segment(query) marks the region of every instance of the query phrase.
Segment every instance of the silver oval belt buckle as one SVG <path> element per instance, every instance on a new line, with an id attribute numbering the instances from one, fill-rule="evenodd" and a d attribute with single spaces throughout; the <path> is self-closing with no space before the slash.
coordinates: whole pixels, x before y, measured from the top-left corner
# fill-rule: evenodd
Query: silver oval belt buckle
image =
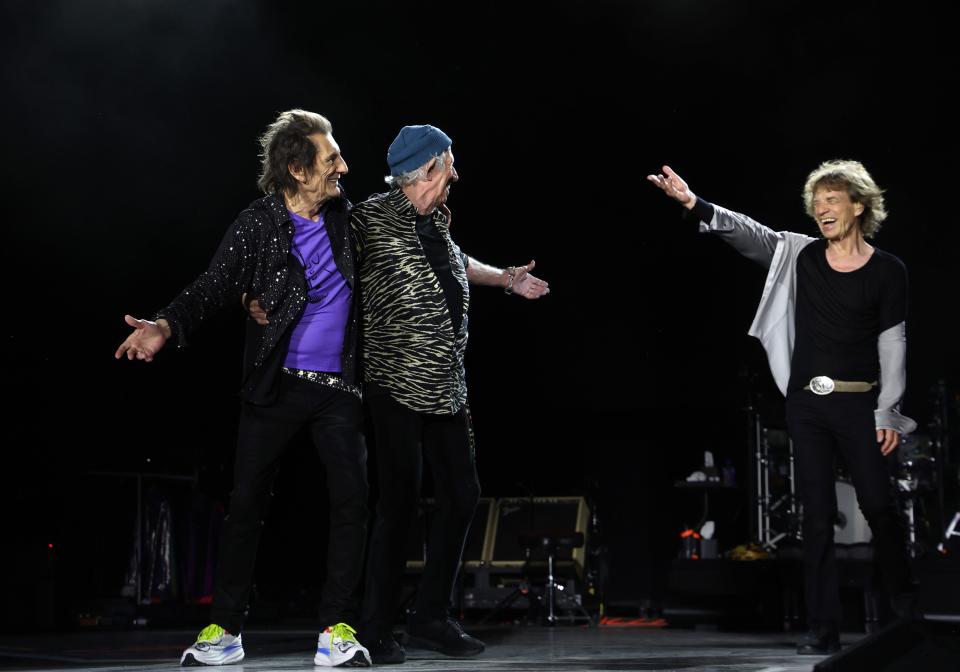
<path id="1" fill-rule="evenodd" d="M 816 376 L 810 380 L 809 384 L 811 391 L 818 395 L 827 395 L 833 392 L 835 388 L 835 383 L 829 376 Z"/>

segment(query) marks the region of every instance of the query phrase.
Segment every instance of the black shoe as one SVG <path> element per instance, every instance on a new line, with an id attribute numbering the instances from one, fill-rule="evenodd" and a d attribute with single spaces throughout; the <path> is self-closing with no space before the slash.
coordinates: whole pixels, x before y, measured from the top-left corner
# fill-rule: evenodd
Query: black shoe
<path id="1" fill-rule="evenodd" d="M 797 651 L 797 655 L 829 655 L 840 651 L 839 637 L 834 631 L 819 635 L 811 631 L 798 646 Z"/>
<path id="2" fill-rule="evenodd" d="M 465 633 L 459 623 L 451 618 L 443 620 L 435 620 L 423 621 L 411 620 L 408 626 L 408 637 L 407 642 L 409 646 L 437 651 L 446 655 L 456 657 L 467 657 L 476 655 L 484 651 L 486 645 L 479 640 Z"/>
<path id="3" fill-rule="evenodd" d="M 358 634 L 358 641 L 366 647 L 369 652 L 374 665 L 378 665 L 401 664 L 405 662 L 405 651 L 391 632 L 378 636 L 364 637 Z"/>

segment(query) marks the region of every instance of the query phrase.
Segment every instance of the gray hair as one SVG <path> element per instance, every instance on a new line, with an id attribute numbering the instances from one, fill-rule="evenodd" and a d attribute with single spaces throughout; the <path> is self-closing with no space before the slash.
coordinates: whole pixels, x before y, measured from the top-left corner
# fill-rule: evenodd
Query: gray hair
<path id="1" fill-rule="evenodd" d="M 312 173 L 316 160 L 316 147 L 309 136 L 318 133 L 329 136 L 332 132 L 332 126 L 328 119 L 319 114 L 299 109 L 293 109 L 281 113 L 259 139 L 261 147 L 261 173 L 258 180 L 258 186 L 266 194 L 296 193 L 297 189 L 297 182 L 290 173 L 289 167 L 303 168 L 308 174 Z"/>
<path id="2" fill-rule="evenodd" d="M 403 188 L 426 178 L 427 171 L 425 167 L 429 164 L 429 160 L 421 166 L 413 170 L 401 174 L 397 176 L 387 176 L 383 179 L 390 188 Z M 447 156 L 448 149 L 444 152 L 431 158 L 436 158 L 437 162 L 435 168 L 441 171 L 445 169 L 448 155 Z"/>
<path id="3" fill-rule="evenodd" d="M 818 189 L 827 188 L 846 191 L 852 202 L 863 204 L 864 210 L 860 217 L 860 229 L 864 236 L 870 238 L 880 229 L 880 225 L 887 217 L 882 189 L 880 189 L 863 165 L 859 161 L 845 160 L 831 160 L 823 163 L 808 175 L 803 192 L 803 197 L 807 213 L 815 218 L 813 200 Z"/>

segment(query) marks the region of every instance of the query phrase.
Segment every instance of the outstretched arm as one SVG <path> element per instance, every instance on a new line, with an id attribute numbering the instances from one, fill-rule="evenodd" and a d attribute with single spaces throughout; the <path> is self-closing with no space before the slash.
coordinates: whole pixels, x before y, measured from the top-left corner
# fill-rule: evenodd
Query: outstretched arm
<path id="1" fill-rule="evenodd" d="M 248 291 L 260 251 L 263 247 L 264 223 L 252 217 L 242 214 L 233 224 L 222 240 L 206 271 L 187 287 L 167 306 L 157 313 L 155 320 L 165 319 L 169 324 L 171 335 L 179 347 L 185 346 L 189 335 L 219 309 L 237 300 L 244 292 Z"/>
<path id="2" fill-rule="evenodd" d="M 670 197 L 680 203 L 701 220 L 700 228 L 701 232 L 711 232 L 719 235 L 744 256 L 755 261 L 765 267 L 769 267 L 781 237 L 779 233 L 742 214 L 712 204 L 696 196 L 684 180 L 665 164 L 662 173 L 657 175 L 648 175 L 647 179 Z"/>
<path id="3" fill-rule="evenodd" d="M 531 260 L 528 264 L 520 266 L 501 269 L 482 263 L 469 256 L 466 271 L 468 280 L 473 284 L 501 287 L 509 294 L 516 294 L 528 299 L 537 299 L 549 293 L 549 284 L 529 273 L 535 266 L 535 261 Z"/>

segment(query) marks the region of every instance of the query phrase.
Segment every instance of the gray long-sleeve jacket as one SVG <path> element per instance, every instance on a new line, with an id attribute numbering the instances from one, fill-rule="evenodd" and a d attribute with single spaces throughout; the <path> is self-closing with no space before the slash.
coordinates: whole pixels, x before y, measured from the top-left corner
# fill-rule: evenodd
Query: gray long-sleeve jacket
<path id="1" fill-rule="evenodd" d="M 742 214 L 713 205 L 713 215 L 709 222 L 700 221 L 700 231 L 718 234 L 743 255 L 769 269 L 758 309 L 748 333 L 760 340 L 766 352 L 773 377 L 780 391 L 786 396 L 795 337 L 796 266 L 800 251 L 816 239 L 803 234 L 775 231 Z M 916 429 L 918 423 L 898 411 L 906 386 L 906 330 L 905 321 L 880 332 L 878 339 L 880 371 L 880 388 L 875 415 L 876 429 L 888 428 L 908 435 Z M 706 212 L 701 206 L 694 210 L 701 215 Z"/>

